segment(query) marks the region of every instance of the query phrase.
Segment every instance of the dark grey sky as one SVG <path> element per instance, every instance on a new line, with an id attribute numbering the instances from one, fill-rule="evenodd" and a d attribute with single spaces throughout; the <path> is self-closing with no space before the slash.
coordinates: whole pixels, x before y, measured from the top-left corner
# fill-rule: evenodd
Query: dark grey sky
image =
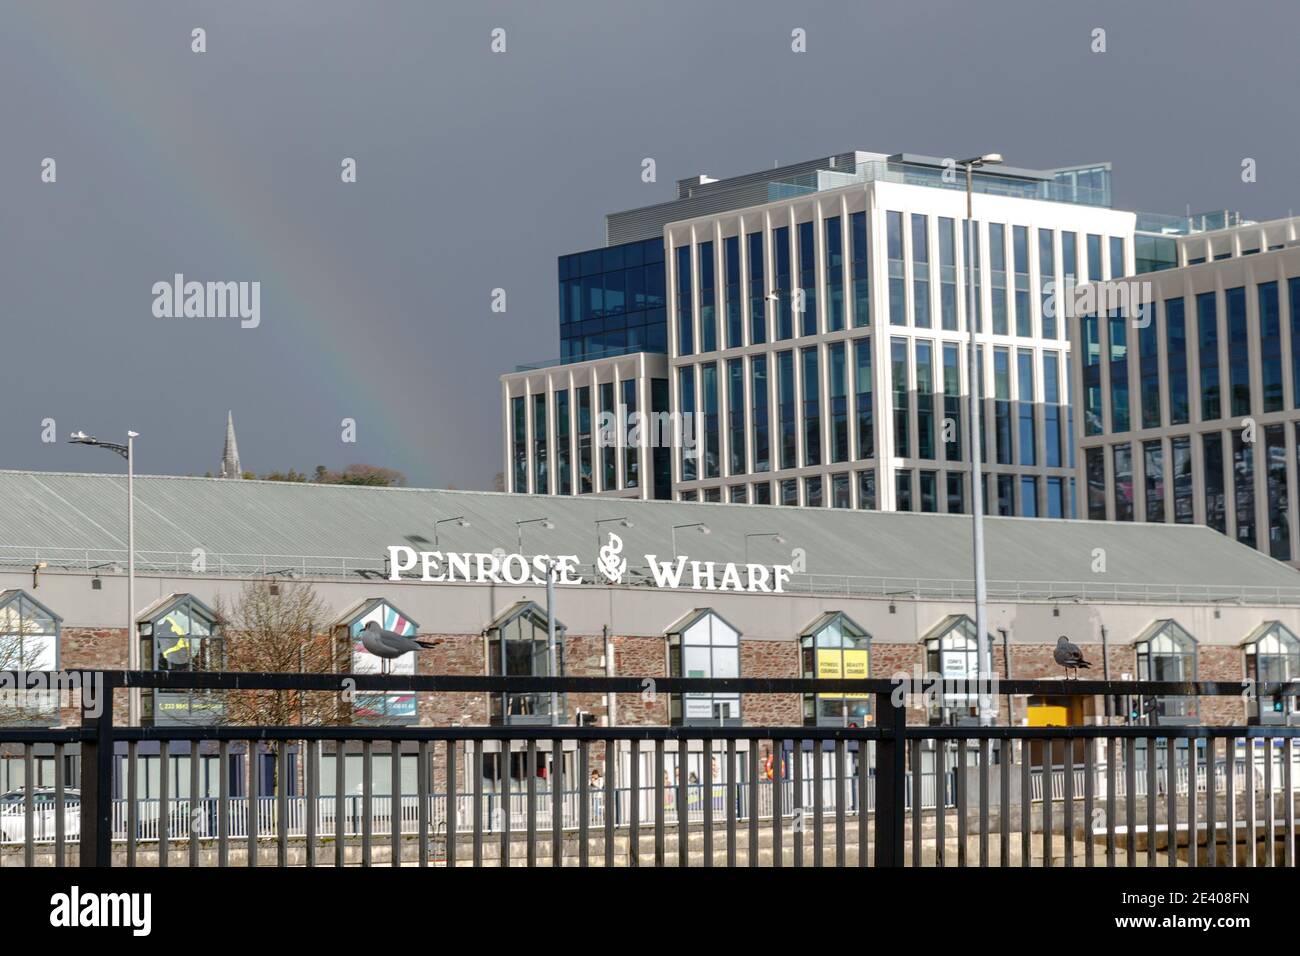
<path id="1" fill-rule="evenodd" d="M 217 468 L 227 408 L 234 410 L 244 467 L 259 472 L 363 461 L 402 469 L 412 484 L 488 488 L 501 465 L 499 373 L 557 353 L 555 257 L 603 242 L 603 213 L 671 199 L 674 179 L 702 172 L 723 176 L 854 148 L 955 155 L 997 150 L 1018 166 L 1112 160 L 1117 207 L 1166 212 L 1229 206 L 1259 220 L 1284 215 L 1298 202 L 1294 50 L 1300 10 L 1291 2 L 969 2 L 965 0 L 801 3 L 767 0 L 472 2 L 2 2 L 0 6 L 0 320 L 4 376 L 0 468 L 114 470 L 120 463 L 101 452 L 61 444 L 78 427 L 105 438 L 140 430 L 139 471 L 198 475 Z M 192 279 L 261 281 L 261 325 L 153 318 L 151 286 L 179 272 Z M 340 161 L 358 159 L 359 183 L 340 183 Z M 208 52 L 190 52 L 190 29 L 207 28 Z M 659 183 L 640 182 L 640 160 L 655 157 Z M 488 52 L 492 28 L 507 30 L 507 53 Z M 1242 158 L 1258 160 L 1258 183 L 1241 183 Z M 357 444 L 340 442 L 342 418 L 357 419 Z M 507 289 L 508 312 L 489 311 L 492 288 Z M 1093 27 L 1107 30 L 1107 53 L 1089 52 Z M 789 51 L 794 27 L 807 30 L 808 53 Z M 44 418 L 57 421 L 59 445 L 41 443 Z M 57 184 L 39 181 L 44 157 L 57 160 Z"/>

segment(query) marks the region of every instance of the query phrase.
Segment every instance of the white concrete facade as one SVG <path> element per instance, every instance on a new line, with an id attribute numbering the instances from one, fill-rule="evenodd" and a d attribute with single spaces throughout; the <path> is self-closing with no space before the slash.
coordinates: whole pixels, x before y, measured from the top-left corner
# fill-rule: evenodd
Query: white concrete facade
<path id="1" fill-rule="evenodd" d="M 815 504 L 808 479 L 821 480 L 821 504 L 898 509 L 898 475 L 904 474 L 914 510 L 948 511 L 947 474 L 961 484 L 961 510 L 969 510 L 967 413 L 964 398 L 959 402 L 961 459 L 946 462 L 942 436 L 945 344 L 957 347 L 958 396 L 967 395 L 965 254 L 965 194 L 960 190 L 874 181 L 676 223 L 664 228 L 673 408 L 682 408 L 682 375 L 693 376 L 698 407 L 703 389 L 702 367 L 718 363 L 718 439 L 716 472 L 686 478 L 681 455 L 674 456 L 674 497 L 738 501 L 731 489 L 750 484 L 744 500 L 756 501 L 758 485 L 778 481 L 769 491 L 772 503 Z M 973 207 L 978 230 L 980 307 L 985 320 L 978 339 L 986 385 L 982 416 L 987 436 L 985 471 L 990 474 L 1035 479 L 1033 508 L 1016 503 L 1005 514 L 1056 514 L 1046 500 L 1049 477 L 1067 494 L 1071 478 L 1066 354 L 1070 346 L 1065 328 L 1058 324 L 1055 336 L 1043 335 L 1041 281 L 1063 279 L 1063 233 L 1075 234 L 1075 276 L 1089 276 L 1087 236 L 1099 237 L 1101 277 L 1132 273 L 1134 214 L 1102 207 L 975 193 Z M 795 313 L 792 338 L 777 340 L 775 301 L 765 301 L 766 342 L 754 342 L 747 235 L 763 234 L 765 297 L 776 291 L 775 229 L 789 227 L 791 275 L 798 276 L 798 224 L 814 223 L 816 294 L 816 334 L 800 335 L 801 316 Z M 716 319 L 721 327 L 726 317 L 725 240 L 739 236 L 742 345 L 701 353 L 700 244 L 713 242 Z M 1022 397 L 1014 370 L 1018 350 L 1032 355 L 1035 451 L 1031 458 L 1016 446 L 1001 464 L 996 455 L 994 361 L 1002 348 L 1009 360 L 1005 399 L 1013 411 Z M 796 462 L 780 468 L 778 355 L 794 350 Z M 832 451 L 830 349 L 844 346 L 849 447 L 845 461 L 827 461 Z M 853 384 L 853 349 L 860 341 L 870 352 L 874 450 L 860 448 Z M 920 458 L 917 411 L 918 343 L 928 344 L 933 368 L 934 457 Z M 731 360 L 743 362 L 745 467 L 733 470 L 727 422 L 731 410 L 723 371 Z M 865 213 L 868 239 L 869 323 L 853 312 L 851 216 Z M 843 325 L 832 329 L 827 304 L 827 219 L 839 218 L 843 264 Z M 817 348 L 820 456 L 815 464 L 809 459 L 804 418 L 803 349 Z M 1045 467 L 1044 362 L 1053 362 L 1059 382 L 1060 466 Z M 909 402 L 907 454 L 900 454 L 900 435 L 896 434 L 890 356 L 894 341 L 906 347 Z M 766 357 L 769 470 L 757 471 L 754 453 L 754 359 Z M 993 269 L 989 251 L 991 224 L 1003 226 L 1008 334 L 992 332 Z M 696 352 L 680 354 L 678 251 L 690 247 L 693 338 Z M 1016 335 L 1014 238 L 1017 225 L 1025 229 L 1030 335 Z M 902 214 L 902 262 L 889 261 L 888 213 Z M 905 325 L 890 322 L 891 263 L 894 278 L 902 278 Z M 954 265 L 941 266 L 940 221 L 952 220 Z M 1050 275 L 1042 275 L 1038 230 L 1049 230 L 1053 259 Z M 927 248 L 923 261 L 913 247 L 913 217 L 924 217 Z M 955 291 L 955 318 L 945 327 L 942 296 L 945 282 Z M 917 288 L 926 293 L 930 327 L 918 325 Z M 1122 241 L 1124 263 L 1110 263 L 1111 238 Z M 989 509 L 997 513 L 998 478 L 986 479 L 993 490 Z M 848 501 L 836 494 L 835 476 L 848 485 Z M 782 482 L 794 481 L 795 499 L 782 496 Z M 934 499 L 926 503 L 922 480 L 934 483 Z M 876 502 L 867 502 L 868 474 L 874 481 Z"/>
<path id="2" fill-rule="evenodd" d="M 1300 534 L 1292 505 L 1297 499 L 1297 430 L 1300 426 L 1300 337 L 1296 333 L 1300 307 L 1300 217 L 1193 235 L 1178 240 L 1178 268 L 1141 275 L 1150 285 L 1151 331 L 1144 335 L 1140 319 L 1124 321 L 1125 341 L 1111 342 L 1109 323 L 1099 322 L 1095 350 L 1100 376 L 1092 397 L 1087 392 L 1083 320 L 1072 320 L 1074 405 L 1079 409 L 1077 479 L 1081 490 L 1080 517 L 1111 520 L 1178 521 L 1210 524 L 1239 541 L 1294 565 L 1300 557 Z M 1180 362 L 1176 330 L 1171 344 L 1171 311 L 1181 301 L 1184 351 Z M 1130 417 L 1128 429 L 1115 428 L 1115 405 L 1123 405 L 1125 387 Z M 1218 480 L 1207 485 L 1207 447 L 1213 464 L 1216 445 L 1220 450 Z M 1213 341 L 1207 341 L 1200 317 L 1213 306 Z M 1086 430 L 1081 423 L 1088 409 L 1094 409 L 1095 428 Z M 1131 479 L 1123 479 L 1125 455 L 1131 464 Z M 1230 295 L 1237 315 L 1230 315 Z M 1185 377 L 1185 388 L 1173 384 Z"/>
<path id="3" fill-rule="evenodd" d="M 634 441 L 601 446 L 598 418 L 601 408 L 601 385 L 611 386 L 614 414 L 623 402 L 627 382 L 635 392 L 635 406 L 642 411 L 652 409 L 652 381 L 668 379 L 666 357 L 650 353 L 631 354 L 511 373 L 501 376 L 503 453 L 505 462 L 504 491 L 539 494 L 597 494 L 614 497 L 653 498 L 654 490 L 650 477 L 652 429 L 623 429 Z M 589 431 L 583 434 L 579 395 L 583 388 L 590 400 Z M 591 462 L 587 476 L 592 486 L 584 491 L 583 461 Z M 614 465 L 612 478 L 601 457 L 608 453 Z M 544 425 L 539 420 L 537 399 L 544 401 Z M 523 401 L 524 416 L 517 422 L 518 399 Z M 548 454 L 539 457 L 539 441 L 543 441 Z M 522 438 L 524 454 L 521 460 L 517 443 Z M 564 475 L 566 460 L 561 450 L 567 455 L 567 482 Z M 629 460 L 636 462 L 637 468 L 629 470 Z"/>

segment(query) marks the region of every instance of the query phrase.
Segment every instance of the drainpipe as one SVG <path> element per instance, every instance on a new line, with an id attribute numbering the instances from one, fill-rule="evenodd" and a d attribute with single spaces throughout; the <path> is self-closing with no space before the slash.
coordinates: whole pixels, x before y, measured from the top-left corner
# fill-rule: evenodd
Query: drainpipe
<path id="1" fill-rule="evenodd" d="M 615 676 L 615 665 L 614 646 L 610 638 L 609 624 L 604 624 L 602 628 L 605 658 L 605 676 L 611 678 Z M 608 692 L 606 696 L 607 716 L 607 726 L 617 726 L 616 696 L 615 692 Z"/>
<path id="2" fill-rule="evenodd" d="M 999 632 L 1002 638 L 1004 665 L 1004 672 L 1008 681 L 1011 681 L 1011 674 L 1008 639 L 1008 630 L 1004 628 L 999 628 Z M 1008 726 L 1014 726 L 1014 717 L 1012 699 L 1012 695 L 1007 692 L 1006 697 L 1008 720 Z"/>
<path id="3" fill-rule="evenodd" d="M 1107 628 L 1104 624 L 1100 626 L 1100 630 L 1103 652 L 1103 678 L 1106 682 L 1110 680 L 1108 655 L 1108 633 Z M 1112 715 L 1112 701 L 1110 693 L 1104 695 L 1104 714 L 1107 719 L 1108 724 Z"/>

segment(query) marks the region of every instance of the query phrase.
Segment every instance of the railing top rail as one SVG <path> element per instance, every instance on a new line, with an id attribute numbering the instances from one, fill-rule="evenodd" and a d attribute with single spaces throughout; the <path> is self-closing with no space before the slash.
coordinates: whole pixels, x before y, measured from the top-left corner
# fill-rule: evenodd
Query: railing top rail
<path id="1" fill-rule="evenodd" d="M 917 675 L 906 678 L 833 679 L 827 678 L 698 678 L 625 676 L 621 677 L 540 677 L 452 675 L 391 675 L 348 673 L 137 671 L 106 671 L 72 670 L 57 673 L 82 682 L 99 681 L 103 687 L 212 690 L 292 690 L 338 692 L 342 690 L 533 694 L 554 692 L 642 694 L 649 686 L 654 693 L 847 694 L 858 696 L 905 694 L 952 693 L 1073 697 L 1115 695 L 1207 697 L 1241 697 L 1248 691 L 1255 696 L 1300 696 L 1300 682 L 1191 681 L 1023 680 L 943 680 Z M 30 673 L 0 671 L 0 687 L 29 686 Z"/>

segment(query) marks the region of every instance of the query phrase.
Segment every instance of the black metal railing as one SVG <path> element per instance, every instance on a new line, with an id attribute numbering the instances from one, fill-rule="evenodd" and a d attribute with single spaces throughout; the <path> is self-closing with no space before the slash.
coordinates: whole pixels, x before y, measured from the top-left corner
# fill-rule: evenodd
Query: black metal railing
<path id="1" fill-rule="evenodd" d="M 22 769 L 6 768 L 5 780 L 23 779 L 0 806 L 0 864 L 157 865 L 324 865 L 885 866 L 1295 866 L 1299 727 L 1289 726 L 1212 726 L 1106 723 L 1051 727 L 908 724 L 942 685 L 884 680 L 563 678 L 143 672 L 94 672 L 100 692 L 78 727 L 0 729 L 0 751 Z M 107 701 L 131 689 L 342 692 L 349 691 L 622 695 L 718 693 L 765 696 L 841 693 L 872 696 L 875 723 L 867 726 L 229 726 L 224 724 L 120 727 Z M 1000 698 L 1241 698 L 1244 685 L 1234 682 L 1124 682 L 1001 681 L 987 691 Z M 1295 684 L 1251 687 L 1256 696 L 1289 700 L 1300 693 Z"/>

